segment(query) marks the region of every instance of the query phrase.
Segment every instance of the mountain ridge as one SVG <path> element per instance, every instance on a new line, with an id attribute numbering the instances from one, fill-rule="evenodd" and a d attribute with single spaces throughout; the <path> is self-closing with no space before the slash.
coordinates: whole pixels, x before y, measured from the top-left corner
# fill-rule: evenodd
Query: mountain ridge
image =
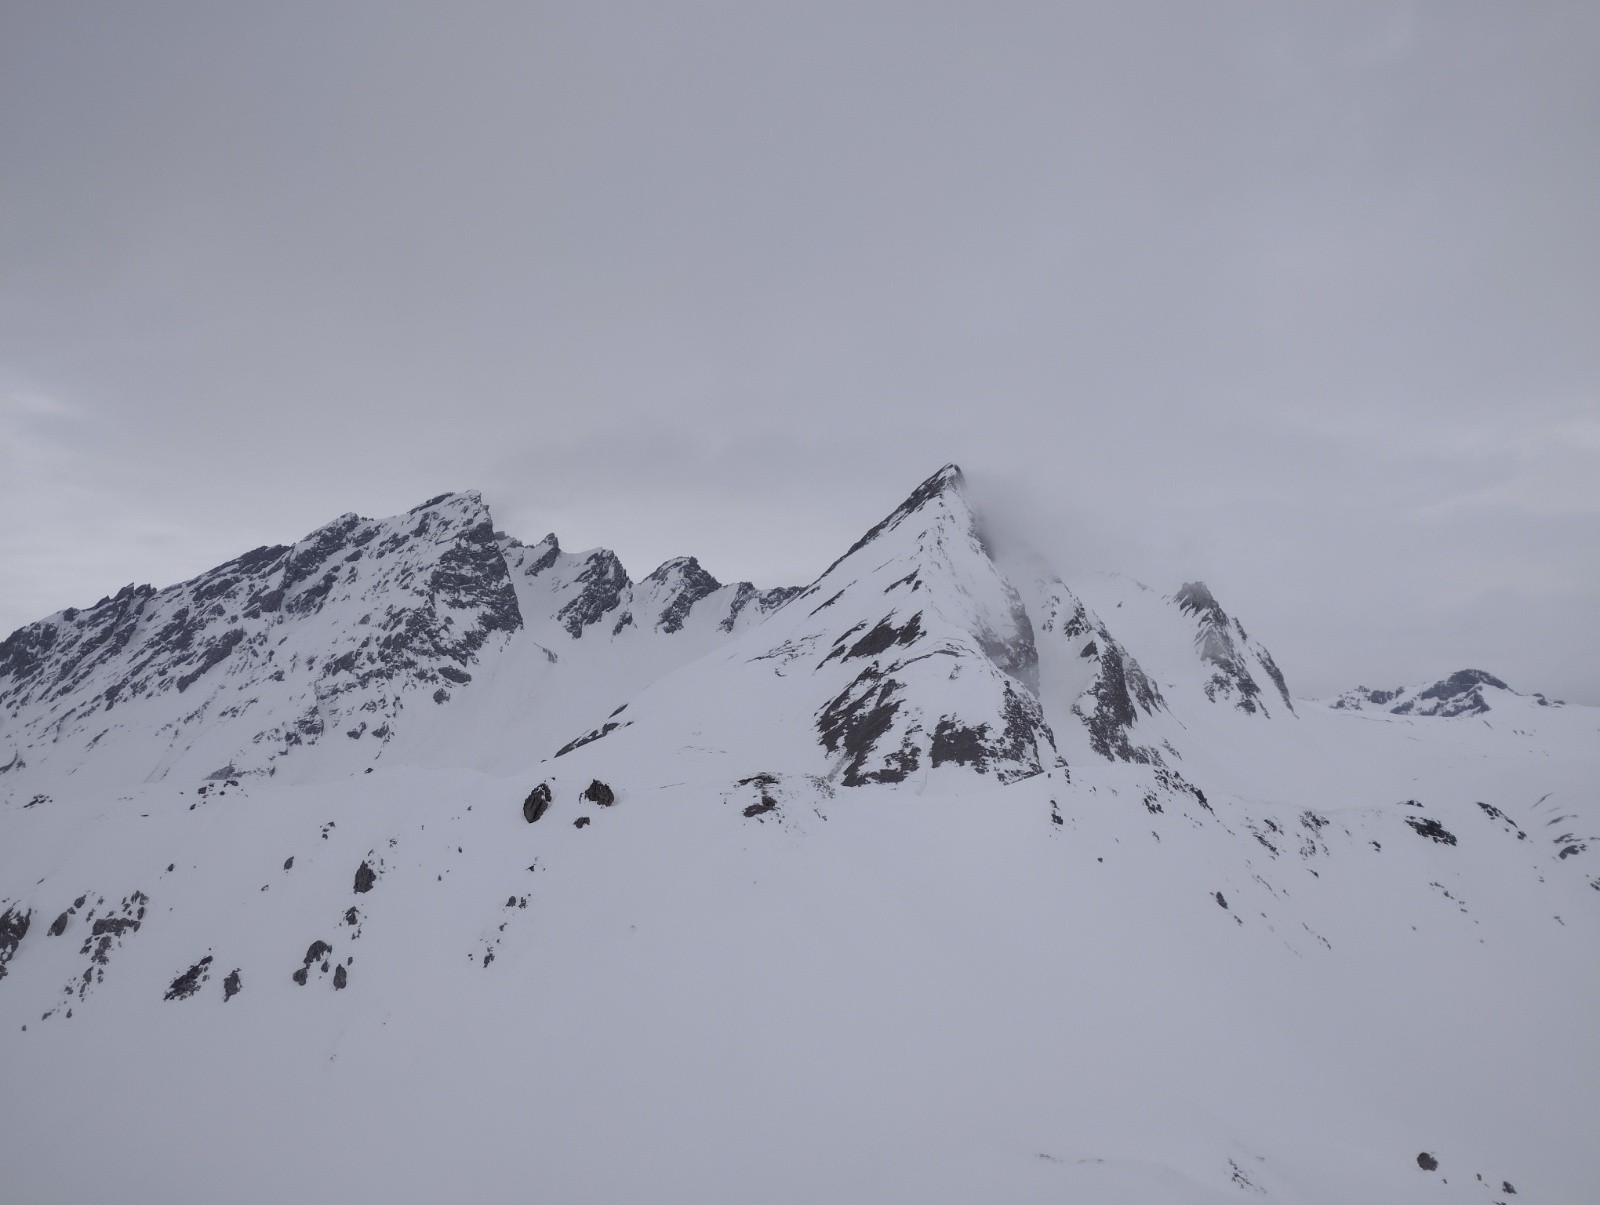
<path id="1" fill-rule="evenodd" d="M 445 495 L 385 521 L 343 516 L 294 544 L 259 549 L 173 588 L 130 590 L 5 642 L 0 687 L 0 1159 L 18 1199 L 444 1199 L 536 1193 L 557 1200 L 971 1201 L 1482 1205 L 1513 1199 L 1585 1202 L 1600 1182 L 1589 1129 L 1600 1104 L 1589 1003 L 1600 990 L 1596 709 L 1541 705 L 1473 676 L 1492 709 L 1455 718 L 1364 711 L 1290 696 L 1267 650 L 1198 582 L 1166 594 L 1123 578 L 1062 579 L 1041 559 L 994 546 L 953 466 L 925 480 L 807 586 L 761 591 L 675 557 L 635 582 L 613 553 L 506 537 L 472 494 Z"/>

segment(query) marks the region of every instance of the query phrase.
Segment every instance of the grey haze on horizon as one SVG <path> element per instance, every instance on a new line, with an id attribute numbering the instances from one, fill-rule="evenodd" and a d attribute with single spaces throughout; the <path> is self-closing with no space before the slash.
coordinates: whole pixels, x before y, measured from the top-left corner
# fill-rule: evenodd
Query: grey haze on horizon
<path id="1" fill-rule="evenodd" d="M 135 581 L 176 582 L 258 544 L 290 541 L 346 510 L 387 516 L 448 489 L 479 488 L 511 534 L 616 549 L 636 576 L 672 555 L 693 554 L 723 580 L 806 581 L 943 462 L 961 463 L 983 505 L 1042 545 L 1064 573 L 1121 569 L 1166 590 L 1197 576 L 1273 651 L 1299 694 L 1421 681 L 1470 664 L 1553 696 L 1600 704 L 1600 5 L 1586 2 L 938 4 L 182 4 L 10 2 L 0 16 L 0 633 Z"/>

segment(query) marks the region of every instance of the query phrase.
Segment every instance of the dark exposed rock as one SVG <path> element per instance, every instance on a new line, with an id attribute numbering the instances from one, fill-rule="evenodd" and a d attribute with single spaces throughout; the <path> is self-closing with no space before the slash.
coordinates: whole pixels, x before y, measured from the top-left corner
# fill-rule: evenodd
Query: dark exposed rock
<path id="1" fill-rule="evenodd" d="M 7 972 L 7 965 L 29 929 L 32 910 L 8 908 L 4 913 L 0 913 L 0 979 L 4 978 Z"/>
<path id="2" fill-rule="evenodd" d="M 246 636 L 243 628 L 236 628 L 227 632 L 217 640 L 209 644 L 198 665 L 193 671 L 178 678 L 176 685 L 178 692 L 183 692 L 209 670 L 227 658 Z"/>
<path id="3" fill-rule="evenodd" d="M 755 588 L 750 582 L 741 582 L 736 585 L 734 597 L 729 603 L 727 612 L 718 625 L 719 630 L 732 633 L 739 614 L 758 596 Z"/>
<path id="4" fill-rule="evenodd" d="M 52 923 L 48 930 L 49 935 L 54 936 L 59 936 L 63 934 L 66 928 L 70 918 L 70 911 L 64 911 Z"/>
<path id="5" fill-rule="evenodd" d="M 698 601 L 720 589 L 720 583 L 700 566 L 696 558 L 684 557 L 665 562 L 648 576 L 645 582 L 669 586 L 671 593 L 656 622 L 657 629 L 668 634 L 680 631 L 689 612 Z"/>
<path id="6" fill-rule="evenodd" d="M 601 727 L 591 731 L 567 743 L 557 750 L 553 756 L 559 758 L 579 748 L 602 738 L 623 725 L 616 721 L 608 721 Z"/>
<path id="7" fill-rule="evenodd" d="M 884 618 L 846 650 L 836 647 L 826 660 L 838 655 L 844 660 L 876 656 L 896 645 L 910 645 L 922 635 L 921 612 L 913 615 L 897 629 L 889 618 Z"/>
<path id="8" fill-rule="evenodd" d="M 347 983 L 347 975 L 346 968 L 342 963 L 334 968 L 333 981 L 333 986 L 335 990 L 340 990 L 344 989 Z"/>
<path id="9" fill-rule="evenodd" d="M 584 799 L 598 806 L 607 807 L 612 806 L 615 802 L 615 794 L 611 787 L 597 780 L 593 780 L 583 793 Z"/>
<path id="10" fill-rule="evenodd" d="M 1093 635 L 1080 651 L 1080 657 L 1098 662 L 1098 670 L 1088 691 L 1073 704 L 1072 711 L 1084 724 L 1093 751 L 1106 759 L 1150 764 L 1162 761 L 1155 749 L 1133 744 L 1129 733 L 1142 712 L 1150 715 L 1165 704 L 1158 690 L 1138 664 L 1102 625 L 1093 622 L 1083 604 L 1073 599 L 1072 609 L 1059 617 L 1061 636 L 1070 639 Z M 1043 631 L 1051 631 L 1059 616 L 1046 614 Z"/>
<path id="11" fill-rule="evenodd" d="M 1440 824 L 1437 820 L 1430 818 L 1408 817 L 1404 818 L 1407 825 L 1420 835 L 1442 844 L 1453 846 L 1457 844 L 1457 838 Z"/>
<path id="12" fill-rule="evenodd" d="M 88 957 L 89 962 L 76 989 L 79 999 L 85 998 L 92 985 L 103 982 L 105 971 L 114 952 L 119 949 L 127 936 L 141 929 L 149 899 L 142 891 L 134 891 L 120 901 L 120 915 L 109 915 L 92 920 L 89 934 L 80 946 L 80 953 Z M 104 897 L 97 897 L 95 907 L 105 905 Z M 88 917 L 95 915 L 91 909 Z"/>
<path id="13" fill-rule="evenodd" d="M 612 552 L 601 550 L 592 554 L 576 578 L 582 588 L 578 594 L 563 606 L 556 618 L 573 638 L 580 638 L 585 628 L 597 622 L 620 605 L 623 593 L 631 584 L 620 562 Z"/>
<path id="14" fill-rule="evenodd" d="M 440 555 L 429 580 L 432 596 L 452 608 L 477 612 L 475 623 L 466 629 L 451 652 L 457 660 L 476 652 L 490 633 L 519 630 L 523 623 L 515 592 L 488 517 L 484 512 L 473 525 L 460 533 L 453 545 Z M 462 670 L 462 677 L 452 679 L 461 682 L 469 679 Z"/>
<path id="15" fill-rule="evenodd" d="M 283 865 L 283 870 L 288 871 L 292 869 L 294 862 L 294 857 L 292 856 L 286 859 Z"/>
<path id="16" fill-rule="evenodd" d="M 1482 801 L 1478 801 L 1477 805 L 1490 819 L 1499 821 L 1507 831 L 1513 833 L 1518 841 L 1525 841 L 1529 838 L 1527 832 L 1518 826 L 1517 822 L 1497 807 Z"/>
<path id="17" fill-rule="evenodd" d="M 1445 717 L 1480 714 L 1492 710 L 1482 690 L 1485 686 L 1510 691 L 1506 683 L 1485 671 L 1465 668 L 1420 691 L 1414 699 L 1407 700 L 1391 710 L 1397 714 L 1410 714 L 1418 710 L 1421 714 Z"/>
<path id="18" fill-rule="evenodd" d="M 945 716 L 936 727 L 929 756 L 934 767 L 946 761 L 969 765 L 982 772 L 993 772 L 1000 781 L 1005 782 L 1039 773 L 1042 769 L 1038 754 L 1041 741 L 1054 741 L 1034 695 L 1016 690 L 1008 680 L 1003 685 L 1000 715 L 1002 725 L 997 733 L 986 723 L 967 727 Z"/>
<path id="19" fill-rule="evenodd" d="M 1439 1166 L 1437 1158 L 1426 1152 L 1421 1152 L 1417 1157 L 1417 1162 L 1419 1167 L 1426 1171 L 1435 1171 Z"/>
<path id="20" fill-rule="evenodd" d="M 1256 652 L 1261 665 L 1273 682 L 1285 705 L 1290 711 L 1294 710 L 1284 675 L 1275 662 L 1268 651 L 1263 647 L 1257 646 Z"/>
<path id="21" fill-rule="evenodd" d="M 1375 690 L 1360 686 L 1351 694 L 1375 705 L 1382 705 L 1391 702 L 1403 693 L 1403 689 L 1385 690 Z M 1346 696 L 1336 700 L 1332 706 L 1336 709 L 1350 709 L 1359 705 L 1352 697 Z"/>
<path id="22" fill-rule="evenodd" d="M 900 781 L 904 774 L 896 775 L 893 769 L 866 771 L 865 767 L 877 741 L 888 732 L 901 705 L 899 697 L 903 684 L 868 667 L 843 691 L 822 708 L 817 717 L 817 731 L 828 753 L 844 753 L 843 782 L 847 787 L 877 781 Z"/>
<path id="23" fill-rule="evenodd" d="M 822 610 L 832 606 L 844 595 L 845 590 L 841 589 L 824 601 L 816 606 L 809 614 L 814 616 Z"/>
<path id="24" fill-rule="evenodd" d="M 225 1003 L 242 990 L 242 978 L 239 968 L 234 968 L 225 978 L 223 983 Z"/>
<path id="25" fill-rule="evenodd" d="M 1195 648 L 1202 660 L 1212 666 L 1214 672 L 1205 687 L 1207 697 L 1215 700 L 1219 695 L 1234 696 L 1234 706 L 1248 713 L 1266 710 L 1259 686 L 1246 665 L 1241 645 L 1248 645 L 1248 637 L 1238 620 L 1227 615 L 1203 582 L 1190 582 L 1183 585 L 1172 598 L 1180 610 L 1196 620 Z M 1253 651 L 1278 690 L 1286 709 L 1294 710 L 1283 676 L 1264 649 L 1258 647 Z"/>
<path id="26" fill-rule="evenodd" d="M 530 550 L 545 549 L 535 559 L 524 565 L 522 572 L 529 577 L 537 576 L 555 564 L 561 555 L 561 549 L 557 538 L 554 533 L 550 533 L 537 545 Z"/>
<path id="27" fill-rule="evenodd" d="M 1188 782 L 1180 773 L 1167 767 L 1158 765 L 1154 770 L 1154 776 L 1158 785 L 1171 795 L 1187 795 L 1201 808 L 1207 811 L 1212 810 L 1205 794 L 1201 789 Z M 1268 824 L 1276 827 L 1273 821 Z"/>
<path id="28" fill-rule="evenodd" d="M 164 996 L 164 1000 L 169 1001 L 187 999 L 196 994 L 209 977 L 209 967 L 213 960 L 212 956 L 207 955 L 173 980 Z"/>
<path id="29" fill-rule="evenodd" d="M 324 973 L 328 968 L 327 960 L 332 951 L 332 946 L 327 942 L 319 939 L 310 944 L 304 956 L 302 966 L 293 973 L 292 978 L 298 985 L 305 986 L 308 982 L 310 967 L 320 962 L 320 968 Z"/>
<path id="30" fill-rule="evenodd" d="M 377 881 L 377 874 L 368 862 L 363 861 L 356 871 L 354 881 L 354 891 L 359 894 L 369 892 Z"/>
<path id="31" fill-rule="evenodd" d="M 1214 893 L 1217 904 L 1221 907 L 1226 910 L 1229 906 L 1224 895 L 1220 890 Z"/>
<path id="32" fill-rule="evenodd" d="M 591 822 L 591 818 L 587 816 L 580 816 L 572 822 L 576 828 L 583 828 L 588 826 Z"/>
<path id="33" fill-rule="evenodd" d="M 1420 693 L 1421 698 L 1441 698 L 1462 692 L 1475 686 L 1486 685 L 1505 690 L 1511 689 L 1506 683 L 1488 672 L 1475 669 L 1464 669 L 1454 673 Z"/>
<path id="34" fill-rule="evenodd" d="M 529 823 L 534 823 L 543 816 L 550 806 L 552 799 L 552 794 L 548 783 L 540 783 L 529 795 L 524 801 L 522 809 L 525 820 Z"/>
<path id="35" fill-rule="evenodd" d="M 743 810 L 743 816 L 747 818 L 753 818 L 775 810 L 778 805 L 776 800 L 769 795 L 763 794 L 759 802 L 748 805 Z"/>
<path id="36" fill-rule="evenodd" d="M 932 737 L 930 760 L 934 767 L 948 763 L 967 765 L 980 771 L 988 767 L 988 751 L 986 740 L 988 725 L 984 724 L 973 727 L 964 726 L 945 716 L 939 722 Z"/>
<path id="37" fill-rule="evenodd" d="M 1214 700 L 1218 693 L 1236 692 L 1238 697 L 1234 705 L 1247 712 L 1255 713 L 1260 690 L 1242 660 L 1234 643 L 1231 620 L 1203 582 L 1191 582 L 1183 585 L 1173 598 L 1181 611 L 1196 618 L 1198 629 L 1194 644 L 1202 659 L 1216 668 L 1206 687 L 1207 696 Z"/>

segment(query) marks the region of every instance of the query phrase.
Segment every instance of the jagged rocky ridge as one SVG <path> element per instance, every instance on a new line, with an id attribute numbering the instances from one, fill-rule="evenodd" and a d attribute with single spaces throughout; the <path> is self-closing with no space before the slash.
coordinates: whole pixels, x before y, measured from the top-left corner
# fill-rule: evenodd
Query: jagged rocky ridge
<path id="1" fill-rule="evenodd" d="M 805 590 L 719 583 L 693 557 L 674 558 L 635 582 L 610 550 L 564 551 L 554 533 L 529 546 L 499 532 L 477 493 L 446 494 L 387 521 L 345 515 L 294 544 L 261 548 L 172 588 L 130 587 L 84 611 L 71 609 L 20 629 L 0 646 L 0 773 L 55 759 L 138 765 L 140 777 L 174 774 L 342 774 L 381 755 L 462 762 L 481 756 L 492 730 L 451 724 L 451 705 L 465 694 L 520 729 L 524 748 L 564 754 L 638 721 L 602 717 L 679 668 L 753 631 L 734 659 L 786 680 L 775 708 L 809 744 L 789 759 L 844 785 L 898 781 L 951 766 L 1013 780 L 1058 764 L 1066 754 L 1158 763 L 1171 734 L 1133 735 L 1165 706 L 1159 689 L 1102 621 L 1054 574 L 1003 569 L 985 539 L 954 465 L 926 480 Z M 1215 672 L 1206 693 L 1254 712 L 1260 696 L 1249 666 L 1265 669 L 1287 703 L 1287 690 L 1268 656 L 1197 583 L 1178 593 L 1179 608 L 1198 613 L 1197 651 Z M 680 720 L 697 709 L 678 702 L 666 709 Z M 573 723 L 587 711 L 598 721 L 591 730 Z M 810 670 L 805 688 L 793 672 L 798 662 Z M 765 622 L 795 600 L 782 624 Z M 1051 671 L 1041 680 L 1041 646 Z"/>
<path id="2" fill-rule="evenodd" d="M 112 748 L 143 763 L 139 775 L 165 776 L 180 761 L 218 777 L 273 771 L 308 746 L 347 745 L 367 761 L 406 728 L 427 728 L 430 709 L 447 704 L 480 673 L 532 646 L 546 663 L 558 663 L 579 640 L 606 641 L 633 627 L 654 643 L 683 631 L 690 618 L 722 638 L 782 605 L 793 590 L 757 590 L 747 582 L 722 586 L 692 558 L 676 558 L 635 584 L 609 550 L 565 554 L 552 534 L 531 549 L 497 532 L 478 493 L 441 495 L 398 517 L 377 521 L 346 514 L 293 545 L 263 547 L 168 589 L 132 585 L 84 610 L 69 609 L 20 629 L 0 644 L 0 771 Z M 684 640 L 679 660 L 703 653 L 706 641 Z"/>

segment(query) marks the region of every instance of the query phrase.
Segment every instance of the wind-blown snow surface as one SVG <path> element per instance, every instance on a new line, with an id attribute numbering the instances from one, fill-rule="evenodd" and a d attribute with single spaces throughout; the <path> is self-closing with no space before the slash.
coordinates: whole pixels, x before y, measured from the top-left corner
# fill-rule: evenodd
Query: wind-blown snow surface
<path id="1" fill-rule="evenodd" d="M 1292 700 L 1270 680 L 1270 657 L 1203 588 L 1158 592 L 1112 577 L 1065 584 L 1037 565 L 1000 565 L 948 469 L 793 599 L 699 580 L 693 562 L 673 562 L 636 585 L 607 557 L 487 537 L 517 600 L 477 649 L 390 668 L 391 733 L 290 747 L 250 772 L 208 780 L 223 747 L 260 748 L 237 732 L 198 753 L 135 712 L 112 760 L 66 719 L 59 746 L 38 734 L 127 671 L 51 700 L 44 673 L 5 720 L 15 766 L 0 783 L 0 1161 L 8 1198 L 21 1201 L 287 1199 L 640 1201 L 1589 1202 L 1600 1196 L 1596 849 L 1600 714 L 1511 695 L 1485 715 L 1393 715 Z M 351 585 L 354 618 L 396 598 Z M 543 781 L 553 802 L 531 825 L 522 802 Z M 609 806 L 583 797 L 595 778 L 615 790 Z M 478 630 L 456 605 L 449 632 Z"/>

